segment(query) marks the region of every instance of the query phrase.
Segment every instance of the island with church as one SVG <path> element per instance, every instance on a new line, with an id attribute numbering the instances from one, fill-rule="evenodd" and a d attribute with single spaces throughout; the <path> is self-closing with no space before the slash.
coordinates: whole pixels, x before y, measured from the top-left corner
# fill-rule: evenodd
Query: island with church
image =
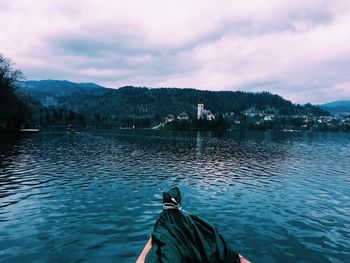
<path id="1" fill-rule="evenodd" d="M 222 114 L 218 114 L 216 115 L 212 113 L 209 109 L 204 109 L 204 104 L 201 100 L 197 106 L 197 113 L 195 118 L 191 118 L 185 111 L 181 113 L 176 116 L 170 114 L 164 119 L 166 120 L 153 128 L 156 129 L 181 130 L 224 130 L 230 127 L 229 123 L 225 122 L 224 118 Z"/>

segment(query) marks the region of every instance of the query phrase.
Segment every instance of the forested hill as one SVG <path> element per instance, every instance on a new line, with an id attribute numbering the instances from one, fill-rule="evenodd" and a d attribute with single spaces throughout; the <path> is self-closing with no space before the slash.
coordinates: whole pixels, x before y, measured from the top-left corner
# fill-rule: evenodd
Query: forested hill
<path id="1" fill-rule="evenodd" d="M 336 101 L 321 105 L 320 104 L 320 108 L 321 108 L 328 111 L 334 115 L 350 114 L 350 100 L 343 100 L 341 101 Z"/>
<path id="2" fill-rule="evenodd" d="M 96 118 L 111 122 L 119 122 L 124 119 L 131 118 L 146 118 L 155 123 L 160 121 L 169 114 L 177 115 L 183 112 L 187 113 L 191 118 L 196 116 L 197 103 L 202 102 L 206 108 L 215 114 L 233 113 L 240 114 L 247 111 L 253 112 L 256 111 L 281 115 L 328 115 L 328 112 L 310 104 L 302 105 L 297 105 L 290 102 L 277 95 L 266 92 L 258 93 L 254 93 L 235 91 L 208 91 L 192 89 L 164 88 L 156 88 L 152 89 L 128 86 L 117 89 L 109 89 L 93 84 L 79 84 L 66 81 L 28 81 L 21 84 L 21 90 L 26 94 L 32 96 L 33 99 L 38 99 L 43 105 L 72 111 L 83 114 L 87 120 Z"/>
<path id="3" fill-rule="evenodd" d="M 58 98 L 63 97 L 76 96 L 81 97 L 85 95 L 92 95 L 96 96 L 104 94 L 107 89 L 103 87 L 93 83 L 77 83 L 71 82 L 64 80 L 41 80 L 39 81 L 31 81 L 19 82 L 18 85 L 21 91 L 22 91 L 27 95 L 29 95 L 38 100 L 45 106 L 56 106 L 60 103 L 57 100 Z"/>

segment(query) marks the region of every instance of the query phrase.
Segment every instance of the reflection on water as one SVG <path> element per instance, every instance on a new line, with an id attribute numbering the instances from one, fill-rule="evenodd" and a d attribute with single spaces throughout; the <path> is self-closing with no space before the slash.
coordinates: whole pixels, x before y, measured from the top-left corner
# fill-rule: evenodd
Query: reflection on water
<path id="1" fill-rule="evenodd" d="M 132 262 L 143 248 L 161 208 L 161 190 L 175 185 L 181 188 L 184 198 L 184 208 L 216 225 L 234 248 L 255 262 L 350 262 L 350 195 L 350 134 L 304 133 L 240 133 L 129 131 L 111 132 L 84 132 L 72 134 L 50 132 L 15 138 L 1 135 L 0 140 L 0 262 L 50 262 L 54 261 L 73 262 Z"/>

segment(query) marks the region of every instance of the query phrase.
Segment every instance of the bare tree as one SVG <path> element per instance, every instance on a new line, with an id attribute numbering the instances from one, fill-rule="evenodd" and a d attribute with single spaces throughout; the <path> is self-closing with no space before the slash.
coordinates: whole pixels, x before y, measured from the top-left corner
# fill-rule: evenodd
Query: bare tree
<path id="1" fill-rule="evenodd" d="M 26 115 L 27 115 L 28 111 L 24 103 L 18 98 L 16 90 L 16 83 L 19 81 L 24 79 L 23 73 L 19 70 L 14 68 L 13 62 L 8 58 L 1 54 L 0 55 L 0 125 L 1 125 L 0 129 L 4 129 L 4 125 L 9 130 L 18 130 L 21 124 L 24 120 Z"/>
<path id="2" fill-rule="evenodd" d="M 13 86 L 16 82 L 24 79 L 24 76 L 22 72 L 18 69 L 14 69 L 14 64 L 10 59 L 6 57 L 2 54 L 0 54 L 0 80 L 1 86 L 5 85 L 9 86 Z"/>

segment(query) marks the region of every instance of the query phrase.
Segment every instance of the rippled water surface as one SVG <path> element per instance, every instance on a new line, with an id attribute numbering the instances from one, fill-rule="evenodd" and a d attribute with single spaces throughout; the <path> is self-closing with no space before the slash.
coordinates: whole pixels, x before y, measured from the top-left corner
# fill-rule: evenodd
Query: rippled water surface
<path id="1" fill-rule="evenodd" d="M 0 136 L 0 262 L 134 262 L 151 233 L 154 223 L 161 209 L 161 192 L 172 186 L 179 186 L 183 194 L 183 206 L 185 210 L 198 215 L 217 226 L 232 247 L 254 262 L 350 262 L 350 134 L 306 133 L 229 133 L 140 131 L 123 130 L 102 132 L 81 132 L 74 134 L 55 132 L 46 132 L 18 137 Z"/>

